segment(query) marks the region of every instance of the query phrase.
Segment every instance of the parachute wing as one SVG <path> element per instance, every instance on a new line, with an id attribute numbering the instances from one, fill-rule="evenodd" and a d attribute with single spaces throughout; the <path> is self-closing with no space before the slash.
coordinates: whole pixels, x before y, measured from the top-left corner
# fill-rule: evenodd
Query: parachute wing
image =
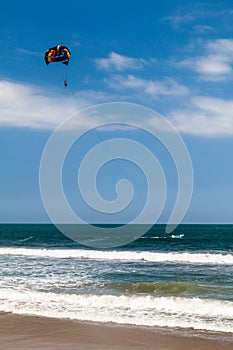
<path id="1" fill-rule="evenodd" d="M 44 58 L 45 62 L 47 65 L 53 62 L 60 62 L 66 65 L 68 65 L 71 54 L 69 50 L 66 46 L 61 45 L 57 45 L 46 50 Z"/>

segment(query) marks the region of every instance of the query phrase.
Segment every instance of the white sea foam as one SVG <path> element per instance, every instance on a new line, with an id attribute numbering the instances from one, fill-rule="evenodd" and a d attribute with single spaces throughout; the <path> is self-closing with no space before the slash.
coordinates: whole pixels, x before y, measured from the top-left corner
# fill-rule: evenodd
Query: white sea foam
<path id="1" fill-rule="evenodd" d="M 139 261 L 143 261 L 163 263 L 197 264 L 210 265 L 208 264 L 223 265 L 233 265 L 233 254 L 231 253 L 224 254 L 220 253 L 214 253 L 204 252 L 200 253 L 182 252 L 170 252 L 130 251 L 104 251 L 92 250 L 70 249 L 49 249 L 13 248 L 5 247 L 0 249 L 0 255 L 26 256 L 30 257 L 53 258 L 65 259 L 69 258 L 103 260 Z"/>
<path id="2" fill-rule="evenodd" d="M 114 322 L 122 324 L 131 324 L 135 325 L 190 328 L 213 331 L 232 332 L 233 312 L 233 302 L 207 299 L 175 297 L 165 297 L 143 296 L 133 295 L 129 296 L 123 295 L 119 296 L 111 295 L 90 295 L 62 294 L 49 293 L 32 291 L 23 291 L 6 289 L 0 291 L 0 310 L 2 311 L 23 314 L 39 315 L 41 316 L 101 322 Z"/>

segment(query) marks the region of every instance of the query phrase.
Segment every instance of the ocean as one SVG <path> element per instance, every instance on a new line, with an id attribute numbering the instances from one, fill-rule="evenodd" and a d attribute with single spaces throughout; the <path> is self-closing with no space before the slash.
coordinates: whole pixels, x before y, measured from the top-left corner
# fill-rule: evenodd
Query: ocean
<path id="1" fill-rule="evenodd" d="M 147 234 L 128 245 L 113 249 L 91 249 L 71 240 L 58 231 L 55 226 L 47 224 L 0 224 L 0 311 L 12 313 L 98 322 L 111 322 L 123 324 L 180 329 L 191 329 L 207 332 L 233 333 L 233 225 L 180 225 L 173 234 L 165 234 L 165 225 L 155 225 Z"/>

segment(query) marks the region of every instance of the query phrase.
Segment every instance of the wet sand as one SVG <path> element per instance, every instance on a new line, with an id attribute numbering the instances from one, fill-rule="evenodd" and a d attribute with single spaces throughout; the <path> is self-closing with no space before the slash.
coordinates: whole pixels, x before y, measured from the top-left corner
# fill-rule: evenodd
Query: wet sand
<path id="1" fill-rule="evenodd" d="M 233 335 L 226 335 L 226 337 L 216 334 L 208 334 L 207 339 L 205 333 L 200 333 L 190 330 L 181 330 L 174 332 L 174 330 L 161 330 L 153 328 L 148 328 L 124 326 L 90 323 L 68 320 L 29 316 L 16 315 L 9 313 L 0 313 L 0 350 L 43 350 L 77 350 L 143 350 L 223 350 L 229 350 L 233 348 Z"/>

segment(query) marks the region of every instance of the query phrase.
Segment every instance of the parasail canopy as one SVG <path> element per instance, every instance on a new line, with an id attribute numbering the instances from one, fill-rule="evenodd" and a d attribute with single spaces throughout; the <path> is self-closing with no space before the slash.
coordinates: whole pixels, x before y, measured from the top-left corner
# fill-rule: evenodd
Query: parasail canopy
<path id="1" fill-rule="evenodd" d="M 66 65 L 68 65 L 71 54 L 69 50 L 66 46 L 61 45 L 57 45 L 46 50 L 44 58 L 45 62 L 47 65 L 52 62 L 61 62 Z"/>

